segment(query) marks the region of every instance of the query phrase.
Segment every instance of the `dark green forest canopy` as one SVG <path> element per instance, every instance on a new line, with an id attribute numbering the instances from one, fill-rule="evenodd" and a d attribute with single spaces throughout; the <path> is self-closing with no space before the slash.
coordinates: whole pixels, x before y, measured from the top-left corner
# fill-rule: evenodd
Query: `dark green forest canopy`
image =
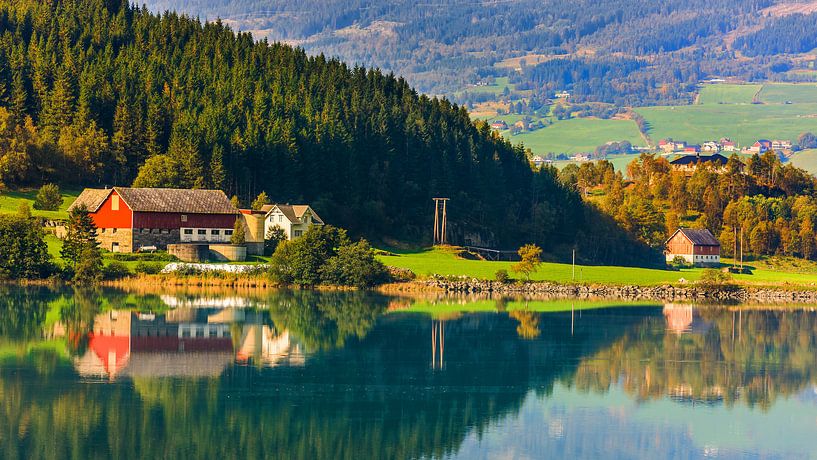
<path id="1" fill-rule="evenodd" d="M 595 213 L 583 206 L 577 194 L 556 181 L 554 171 L 532 172 L 522 147 L 514 146 L 471 121 L 466 110 L 447 101 L 419 95 L 401 78 L 323 58 L 307 56 L 302 50 L 275 43 L 257 42 L 247 33 L 235 33 L 219 22 L 205 23 L 172 13 L 156 15 L 119 0 L 79 0 L 71 1 L 0 1 L 0 153 L 0 178 L 7 187 L 51 181 L 84 185 L 130 185 L 148 159 L 152 159 L 138 182 L 151 186 L 218 187 L 246 202 L 263 190 L 276 202 L 309 201 L 327 221 L 375 239 L 388 238 L 420 242 L 430 237 L 434 196 L 452 197 L 449 215 L 452 241 L 462 241 L 472 233 L 497 246 L 536 241 L 548 250 L 577 242 Z M 612 247 L 593 248 L 595 254 L 612 260 L 622 253 L 631 261 L 646 253 L 613 230 L 604 237 Z"/>

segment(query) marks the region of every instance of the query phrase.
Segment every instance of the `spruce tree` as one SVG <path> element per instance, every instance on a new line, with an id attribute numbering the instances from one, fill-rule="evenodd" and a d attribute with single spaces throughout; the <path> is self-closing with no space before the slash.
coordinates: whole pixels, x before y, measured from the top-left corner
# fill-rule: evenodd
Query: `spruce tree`
<path id="1" fill-rule="evenodd" d="M 96 238 L 97 228 L 87 208 L 83 206 L 79 206 L 69 211 L 69 219 L 66 225 L 67 234 L 61 252 L 61 257 L 70 264 L 72 268 L 76 268 L 81 261 L 86 258 L 90 258 L 95 259 L 100 253 L 99 244 Z"/>

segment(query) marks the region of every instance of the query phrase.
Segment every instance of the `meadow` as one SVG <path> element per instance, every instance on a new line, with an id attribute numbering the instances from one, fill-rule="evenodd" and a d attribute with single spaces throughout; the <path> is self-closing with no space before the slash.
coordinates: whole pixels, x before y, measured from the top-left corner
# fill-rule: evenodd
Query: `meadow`
<path id="1" fill-rule="evenodd" d="M 675 270 L 668 270 L 626 267 L 576 265 L 574 274 L 572 264 L 544 262 L 538 270 L 529 277 L 533 281 L 546 281 L 562 283 L 572 283 L 649 286 L 667 284 L 681 284 L 685 282 L 699 280 L 704 270 L 699 268 Z M 393 255 L 382 255 L 378 258 L 388 266 L 408 269 L 420 276 L 440 275 L 447 276 L 464 276 L 481 279 L 494 279 L 498 270 L 506 270 L 513 276 L 512 270 L 513 262 L 499 262 L 465 259 L 458 256 L 456 248 L 442 247 L 417 251 L 393 251 Z M 817 272 L 811 268 L 787 269 L 774 268 L 758 265 L 752 274 L 733 275 L 735 280 L 746 285 L 817 287 Z"/>
<path id="2" fill-rule="evenodd" d="M 794 105 L 802 103 L 808 103 L 817 104 L 817 84 L 802 83 L 795 84 L 771 83 L 764 85 L 760 95 L 760 100 L 766 103 L 785 103 L 790 100 Z"/>
<path id="3" fill-rule="evenodd" d="M 803 169 L 813 174 L 817 175 L 817 149 L 809 149 L 798 152 L 791 157 L 790 162 L 795 166 Z"/>
<path id="4" fill-rule="evenodd" d="M 716 84 L 712 85 L 706 85 L 701 88 L 697 102 L 699 105 L 722 104 L 751 104 L 756 94 L 760 91 L 763 86 L 758 84 L 750 85 L 741 85 Z"/>
<path id="5" fill-rule="evenodd" d="M 37 210 L 32 207 L 37 193 L 36 189 L 32 190 L 4 191 L 0 192 L 0 213 L 9 214 L 13 214 L 17 212 L 21 203 L 27 203 L 32 211 L 32 215 L 44 217 L 50 219 L 68 219 L 67 209 L 80 193 L 79 191 L 69 190 L 62 190 L 63 203 L 58 211 L 47 211 Z"/>
<path id="6" fill-rule="evenodd" d="M 644 146 L 645 144 L 634 122 L 629 120 L 607 120 L 592 118 L 575 118 L 567 120 L 555 120 L 552 125 L 536 130 L 513 135 L 509 131 L 502 134 L 515 144 L 522 143 L 536 154 L 559 153 L 573 154 L 594 151 L 596 147 L 611 141 L 628 141 L 637 146 Z M 503 120 L 510 125 L 524 117 L 518 115 L 506 115 L 492 118 L 488 121 Z"/>

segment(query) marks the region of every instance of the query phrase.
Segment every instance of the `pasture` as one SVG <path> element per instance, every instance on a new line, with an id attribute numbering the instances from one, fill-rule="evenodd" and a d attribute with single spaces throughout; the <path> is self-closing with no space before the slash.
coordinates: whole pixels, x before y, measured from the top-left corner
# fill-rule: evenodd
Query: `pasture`
<path id="1" fill-rule="evenodd" d="M 697 102 L 701 105 L 720 104 L 751 104 L 756 94 L 761 90 L 762 86 L 758 84 L 750 85 L 716 84 L 706 85 L 701 88 Z"/>
<path id="2" fill-rule="evenodd" d="M 634 122 L 629 120 L 607 120 L 591 118 L 577 118 L 566 120 L 557 120 L 551 125 L 544 128 L 511 136 L 509 132 L 502 132 L 513 144 L 522 143 L 536 154 L 559 153 L 572 154 L 586 152 L 592 152 L 599 146 L 611 141 L 621 141 L 626 140 L 637 146 L 645 145 Z M 490 121 L 501 119 L 511 125 L 522 117 L 517 116 L 502 116 L 491 119 Z"/>
<path id="3" fill-rule="evenodd" d="M 760 95 L 760 100 L 765 103 L 776 104 L 783 104 L 790 101 L 792 105 L 803 104 L 817 104 L 817 84 L 802 83 L 798 84 L 768 83 L 764 85 Z"/>
<path id="4" fill-rule="evenodd" d="M 0 191 L 0 213 L 11 214 L 17 213 L 20 204 L 24 202 L 28 204 L 32 211 L 32 215 L 44 217 L 50 219 L 68 219 L 67 209 L 80 193 L 79 191 L 67 190 L 62 190 L 61 193 L 63 198 L 63 202 L 59 210 L 55 211 L 46 211 L 36 210 L 32 207 L 37 193 L 37 189 L 25 190 L 10 191 L 8 190 Z"/>

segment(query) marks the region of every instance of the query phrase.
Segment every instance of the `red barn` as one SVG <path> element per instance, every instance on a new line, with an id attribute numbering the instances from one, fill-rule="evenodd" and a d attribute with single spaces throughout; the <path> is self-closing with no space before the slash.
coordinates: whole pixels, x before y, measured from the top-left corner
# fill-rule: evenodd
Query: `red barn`
<path id="1" fill-rule="evenodd" d="M 85 189 L 68 210 L 83 206 L 88 209 L 98 229 L 97 237 L 104 249 L 114 252 L 132 252 L 148 245 L 163 249 L 169 244 L 184 242 L 218 243 L 229 242 L 239 212 L 221 190 L 164 189 L 115 187 L 111 189 Z"/>
<path id="2" fill-rule="evenodd" d="M 697 266 L 712 266 L 716 267 L 720 265 L 720 243 L 708 229 L 696 229 L 680 228 L 667 240 L 665 253 L 667 263 L 673 262 L 676 257 L 681 257 L 685 259 L 687 263 Z"/>

